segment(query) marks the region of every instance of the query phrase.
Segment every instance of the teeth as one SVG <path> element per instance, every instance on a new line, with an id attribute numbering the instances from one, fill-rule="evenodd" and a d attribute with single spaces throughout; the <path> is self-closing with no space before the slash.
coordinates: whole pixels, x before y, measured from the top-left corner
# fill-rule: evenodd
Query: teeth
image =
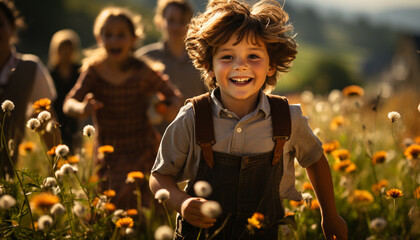
<path id="1" fill-rule="evenodd" d="M 233 81 L 243 83 L 244 82 L 246 82 L 251 79 L 249 78 L 231 78 Z"/>

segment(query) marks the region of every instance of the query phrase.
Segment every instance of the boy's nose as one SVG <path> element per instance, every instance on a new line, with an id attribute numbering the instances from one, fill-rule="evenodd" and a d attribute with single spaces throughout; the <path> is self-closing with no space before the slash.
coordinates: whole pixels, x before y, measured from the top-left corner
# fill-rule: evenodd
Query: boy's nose
<path id="1" fill-rule="evenodd" d="M 237 58 L 235 62 L 234 69 L 237 70 L 243 70 L 247 68 L 246 60 L 238 58 Z"/>

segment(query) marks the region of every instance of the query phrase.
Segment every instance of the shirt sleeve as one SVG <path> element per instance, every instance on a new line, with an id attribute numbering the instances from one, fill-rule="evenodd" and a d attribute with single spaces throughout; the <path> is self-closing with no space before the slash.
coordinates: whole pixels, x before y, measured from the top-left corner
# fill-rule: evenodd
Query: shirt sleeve
<path id="1" fill-rule="evenodd" d="M 31 60 L 35 62 L 36 64 L 35 76 L 33 88 L 30 99 L 31 104 L 32 103 L 42 98 L 48 98 L 52 101 L 56 100 L 57 95 L 53 80 L 48 70 L 38 57 L 34 56 L 36 55 L 31 55 L 25 54 L 23 58 L 21 59 L 27 60 Z"/>
<path id="2" fill-rule="evenodd" d="M 310 127 L 308 123 L 308 118 L 302 114 L 302 109 L 301 111 L 300 105 L 290 105 L 290 109 L 292 122 L 292 131 L 290 140 L 290 145 L 292 149 L 299 164 L 304 168 L 308 167 L 319 160 L 323 153 L 322 143 L 320 141 L 315 135 Z"/>
<path id="3" fill-rule="evenodd" d="M 192 104 L 188 104 L 181 108 L 176 118 L 167 128 L 162 138 L 154 165 L 151 172 L 158 172 L 161 174 L 173 176 L 178 181 L 190 180 L 194 174 L 194 170 L 196 166 L 196 147 L 194 141 L 194 115 L 192 107 Z"/>
<path id="4" fill-rule="evenodd" d="M 81 73 L 76 83 L 67 95 L 65 99 L 73 98 L 79 101 L 83 101 L 84 98 L 86 94 L 92 91 L 92 87 L 95 76 L 94 70 L 92 68 L 88 68 L 87 70 Z"/>

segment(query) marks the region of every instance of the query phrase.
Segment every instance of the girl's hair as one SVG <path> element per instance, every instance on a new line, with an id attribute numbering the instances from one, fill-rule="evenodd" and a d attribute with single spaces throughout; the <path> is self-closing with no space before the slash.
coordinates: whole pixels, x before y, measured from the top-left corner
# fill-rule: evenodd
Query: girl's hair
<path id="1" fill-rule="evenodd" d="M 245 3 L 235 0 L 214 0 L 209 2 L 205 12 L 193 18 L 190 24 L 186 39 L 186 48 L 196 68 L 200 70 L 205 83 L 210 90 L 217 87 L 216 79 L 209 77 L 209 71 L 213 70 L 212 59 L 216 48 L 226 43 L 233 35 L 237 36 L 236 44 L 240 43 L 244 38 L 250 40 L 254 44 L 258 44 L 260 41 L 265 43 L 270 61 L 269 65 L 276 68 L 275 74 L 271 77 L 268 76 L 262 90 L 269 90 L 275 87 L 277 80 L 277 76 L 279 72 L 287 72 L 297 53 L 297 45 L 292 34 L 293 27 L 289 22 L 288 14 L 284 11 L 282 6 L 277 1 L 271 0 L 263 0 L 258 2 L 251 6 Z"/>
<path id="2" fill-rule="evenodd" d="M 168 7 L 172 5 L 176 6 L 182 9 L 183 13 L 183 15 L 188 17 L 189 20 L 192 16 L 194 12 L 194 10 L 191 4 L 186 0 L 158 0 L 157 2 L 156 13 L 154 17 L 154 21 L 156 26 L 160 29 L 164 16 L 165 12 Z"/>
<path id="3" fill-rule="evenodd" d="M 73 46 L 73 50 L 71 58 L 72 62 L 75 63 L 79 60 L 80 56 L 79 52 L 80 48 L 80 38 L 78 34 L 74 31 L 70 29 L 65 29 L 58 31 L 52 36 L 49 49 L 48 67 L 51 69 L 58 65 L 59 60 L 59 56 L 58 53 L 61 46 L 65 44 L 69 44 Z"/>
<path id="4" fill-rule="evenodd" d="M 0 0 L 0 9 L 4 14 L 10 25 L 13 29 L 13 35 L 11 39 L 10 40 L 10 44 L 16 43 L 18 40 L 17 35 L 18 31 L 24 28 L 25 27 L 25 23 L 24 22 L 23 17 L 20 16 L 20 14 L 13 1 L 9 0 Z"/>
<path id="5" fill-rule="evenodd" d="M 94 23 L 93 34 L 97 40 L 100 36 L 104 26 L 108 20 L 113 17 L 123 19 L 127 24 L 130 30 L 130 33 L 140 41 L 143 37 L 143 26 L 141 23 L 141 17 L 139 14 L 135 14 L 127 8 L 121 7 L 111 6 L 113 7 L 107 7 L 102 10 L 96 18 Z M 84 50 L 84 54 L 86 57 L 82 60 L 82 64 L 81 71 L 85 71 L 91 66 L 97 64 L 101 62 L 105 59 L 106 55 L 106 50 L 100 47 L 96 47 L 98 48 Z"/>

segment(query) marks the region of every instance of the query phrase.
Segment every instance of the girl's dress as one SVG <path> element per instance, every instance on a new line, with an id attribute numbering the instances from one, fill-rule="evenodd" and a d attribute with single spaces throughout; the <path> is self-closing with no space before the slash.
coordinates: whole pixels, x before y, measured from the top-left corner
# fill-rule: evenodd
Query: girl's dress
<path id="1" fill-rule="evenodd" d="M 154 162 L 160 139 L 160 135 L 152 126 L 148 119 L 146 112 L 150 97 L 157 92 L 161 92 L 165 97 L 170 98 L 175 95 L 174 90 L 155 72 L 141 61 L 130 77 L 120 84 L 113 84 L 102 78 L 95 68 L 91 67 L 86 71 L 82 73 L 76 84 L 66 97 L 82 101 L 87 93 L 93 93 L 96 100 L 102 102 L 104 106 L 93 113 L 92 120 L 97 132 L 97 140 L 94 148 L 95 164 L 99 166 L 98 175 L 101 181 L 99 185 L 101 191 L 111 189 L 117 191 L 113 201 L 119 208 L 136 208 L 136 196 L 132 193 L 135 189 L 134 184 L 125 183 L 127 174 L 132 171 L 140 171 L 144 173 L 149 173 Z M 141 184 L 143 205 L 148 205 L 151 195 L 147 183 L 144 179 Z M 95 155 L 99 146 L 110 145 L 114 147 L 114 152 L 99 158 Z"/>

